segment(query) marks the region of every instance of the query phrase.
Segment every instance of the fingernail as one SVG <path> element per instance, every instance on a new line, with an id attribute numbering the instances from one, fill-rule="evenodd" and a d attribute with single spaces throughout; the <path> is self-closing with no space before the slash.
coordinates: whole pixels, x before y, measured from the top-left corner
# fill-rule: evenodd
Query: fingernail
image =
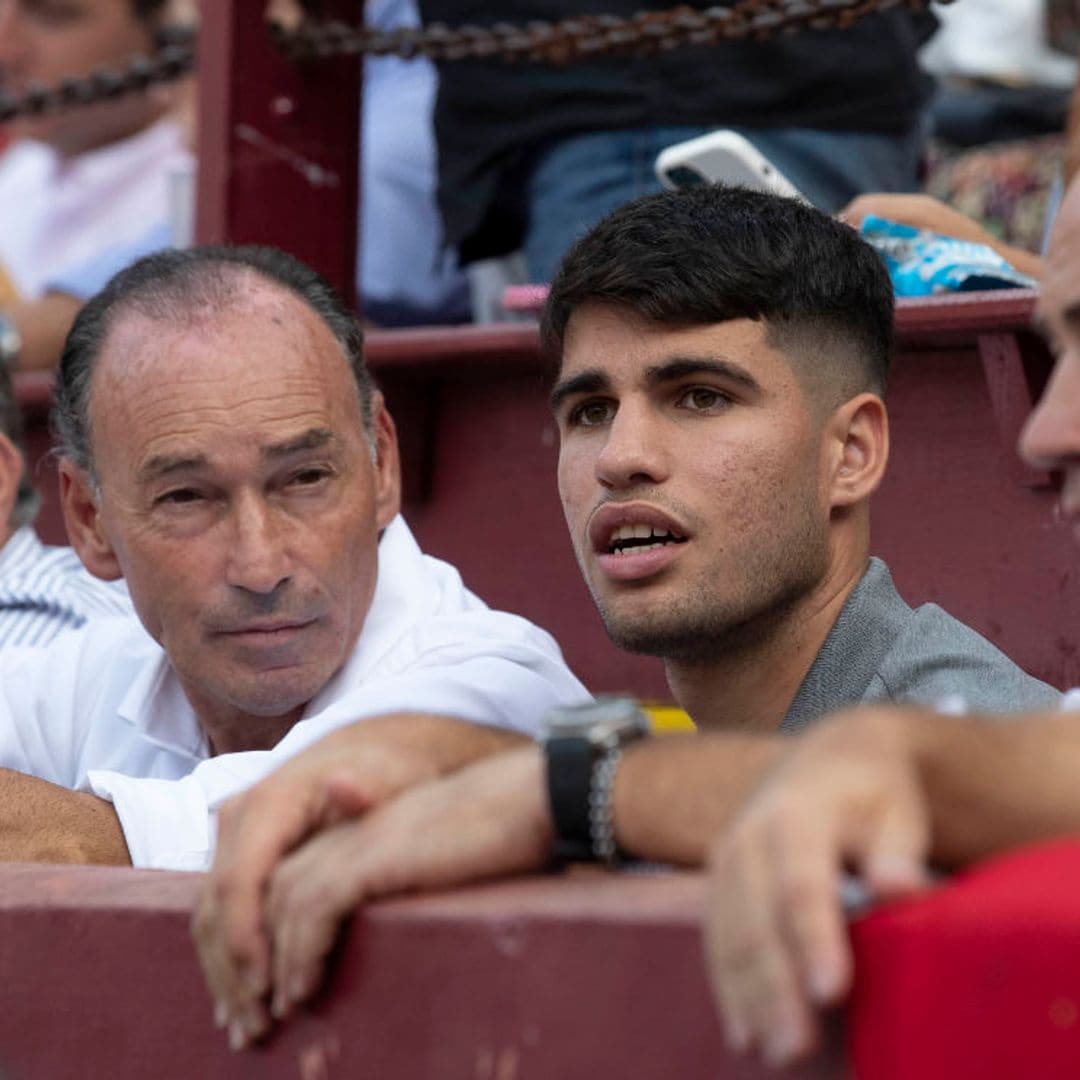
<path id="1" fill-rule="evenodd" d="M 284 1018 L 287 1013 L 289 1006 L 288 998 L 284 992 L 279 990 L 274 995 L 271 1006 L 271 1013 L 274 1018 L 278 1020 Z"/>
<path id="2" fill-rule="evenodd" d="M 243 1050 L 247 1043 L 247 1036 L 243 1026 L 239 1021 L 233 1021 L 229 1026 L 229 1045 L 231 1050 L 236 1051 Z"/>
<path id="3" fill-rule="evenodd" d="M 833 1001 L 841 992 L 840 973 L 833 964 L 816 964 L 810 972 L 809 987 L 813 998 L 817 1004 L 827 1004 Z"/>
<path id="4" fill-rule="evenodd" d="M 745 1024 L 740 1020 L 726 1019 L 726 1043 L 729 1049 L 737 1053 L 745 1053 L 749 1046 L 749 1033 Z"/>
<path id="5" fill-rule="evenodd" d="M 769 1032 L 765 1039 L 764 1054 L 767 1063 L 772 1066 L 778 1066 L 787 1064 L 794 1058 L 800 1048 L 800 1037 L 798 1032 L 787 1025 L 780 1025 Z"/>
<path id="6" fill-rule="evenodd" d="M 214 1011 L 214 1024 L 216 1028 L 223 1029 L 228 1025 L 229 1015 L 228 1005 L 223 1001 L 218 1000 L 215 1004 Z"/>
<path id="7" fill-rule="evenodd" d="M 288 988 L 288 998 L 290 1004 L 296 1004 L 302 1001 L 306 994 L 306 985 L 302 979 L 297 978 L 291 981 Z"/>

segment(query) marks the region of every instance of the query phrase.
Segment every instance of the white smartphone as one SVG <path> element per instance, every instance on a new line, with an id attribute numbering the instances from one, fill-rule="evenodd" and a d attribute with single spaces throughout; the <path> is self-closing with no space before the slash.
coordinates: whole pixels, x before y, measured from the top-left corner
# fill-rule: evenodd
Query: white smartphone
<path id="1" fill-rule="evenodd" d="M 801 200 L 808 201 L 783 173 L 779 170 L 742 135 L 726 128 L 668 147 L 658 155 L 654 166 L 657 177 L 665 187 L 674 188 L 713 183 L 737 185 Z"/>

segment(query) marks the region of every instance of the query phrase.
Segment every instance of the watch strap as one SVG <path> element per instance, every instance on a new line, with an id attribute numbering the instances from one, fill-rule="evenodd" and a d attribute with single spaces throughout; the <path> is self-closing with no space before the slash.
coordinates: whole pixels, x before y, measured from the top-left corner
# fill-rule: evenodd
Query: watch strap
<path id="1" fill-rule="evenodd" d="M 591 791 L 596 748 L 583 737 L 555 737 L 547 739 L 546 745 L 548 793 L 555 834 L 553 853 L 555 862 L 590 861 L 594 858 L 591 839 L 589 795 Z"/>

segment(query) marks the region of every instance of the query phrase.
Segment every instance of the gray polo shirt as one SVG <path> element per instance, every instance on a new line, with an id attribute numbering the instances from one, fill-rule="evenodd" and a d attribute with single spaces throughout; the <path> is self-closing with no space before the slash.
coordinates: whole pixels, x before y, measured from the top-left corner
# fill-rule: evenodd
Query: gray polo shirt
<path id="1" fill-rule="evenodd" d="M 912 610 L 897 593 L 885 562 L 872 557 L 868 570 L 851 593 L 781 724 L 781 732 L 794 733 L 826 714 L 849 705 L 878 702 L 936 704 L 949 697 L 960 696 L 973 711 L 1006 712 L 1055 707 L 1062 697 L 1056 689 L 1028 675 L 992 644 L 933 603 Z"/>

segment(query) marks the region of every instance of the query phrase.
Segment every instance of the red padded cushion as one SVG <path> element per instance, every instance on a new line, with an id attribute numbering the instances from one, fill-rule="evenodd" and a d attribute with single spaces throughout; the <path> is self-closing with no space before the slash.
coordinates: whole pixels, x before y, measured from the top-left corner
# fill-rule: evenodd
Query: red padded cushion
<path id="1" fill-rule="evenodd" d="M 849 1012 L 849 1053 L 857 1080 L 933 1080 L 937 1078 L 995 1080 L 1080 1078 L 1080 841 L 1074 839 L 1030 848 L 980 864 L 918 900 L 881 909 L 857 921 L 852 928 L 857 977 Z"/>

